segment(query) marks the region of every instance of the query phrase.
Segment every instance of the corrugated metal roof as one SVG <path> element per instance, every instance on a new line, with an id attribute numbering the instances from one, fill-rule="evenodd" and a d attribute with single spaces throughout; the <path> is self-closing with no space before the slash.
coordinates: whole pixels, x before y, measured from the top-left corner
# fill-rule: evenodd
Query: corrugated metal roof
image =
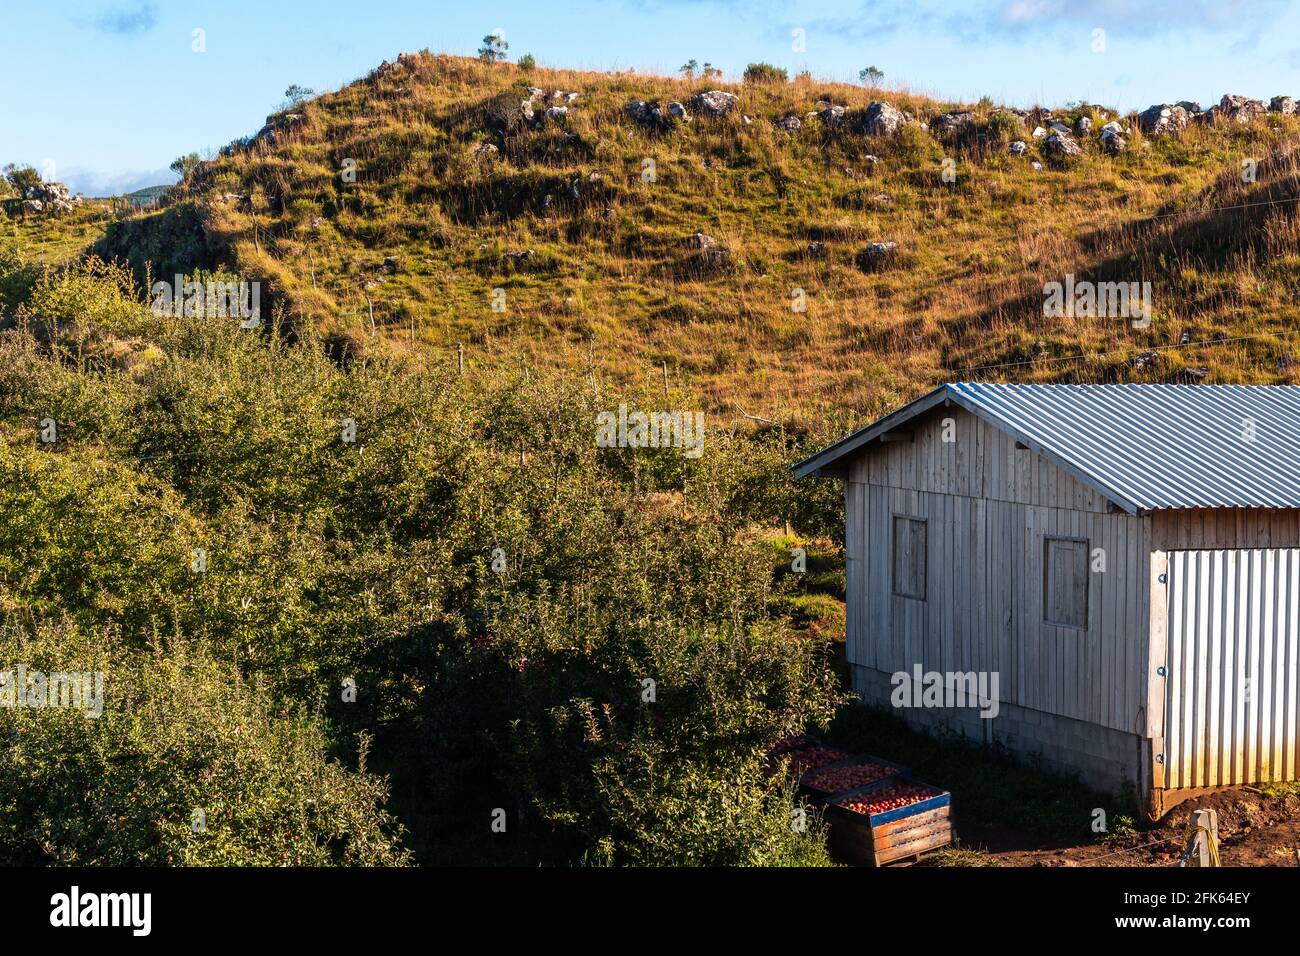
<path id="1" fill-rule="evenodd" d="M 994 424 L 1087 483 L 1129 512 L 1171 508 L 1300 507 L 1300 386 L 1174 385 L 1153 384 L 1061 385 L 956 383 L 945 385 L 801 463 L 795 470 L 800 475 L 814 473 L 938 404 L 951 401 Z M 1246 437 L 1253 424 L 1253 441 Z"/>

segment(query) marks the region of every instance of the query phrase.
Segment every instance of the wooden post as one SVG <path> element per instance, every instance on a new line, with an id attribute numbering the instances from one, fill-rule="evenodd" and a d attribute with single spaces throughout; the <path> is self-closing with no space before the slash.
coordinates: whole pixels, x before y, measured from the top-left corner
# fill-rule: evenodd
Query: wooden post
<path id="1" fill-rule="evenodd" d="M 1212 860 L 1217 862 L 1218 852 L 1217 810 L 1197 810 L 1193 815 L 1193 822 L 1206 832 L 1200 832 L 1201 841 L 1198 847 L 1198 865 L 1205 867 L 1213 865 Z"/>
<path id="2" fill-rule="evenodd" d="M 462 378 L 464 374 L 464 356 L 463 343 L 458 343 L 457 348 L 457 357 L 458 373 Z"/>
<path id="3" fill-rule="evenodd" d="M 665 400 L 668 398 L 669 389 L 668 368 L 667 362 L 665 359 L 662 364 L 663 374 L 663 383 Z"/>
<path id="4" fill-rule="evenodd" d="M 1217 812 L 1213 810 L 1195 810 L 1189 820 L 1184 852 L 1178 866 L 1192 866 L 1207 867 L 1218 866 L 1218 851 Z"/>

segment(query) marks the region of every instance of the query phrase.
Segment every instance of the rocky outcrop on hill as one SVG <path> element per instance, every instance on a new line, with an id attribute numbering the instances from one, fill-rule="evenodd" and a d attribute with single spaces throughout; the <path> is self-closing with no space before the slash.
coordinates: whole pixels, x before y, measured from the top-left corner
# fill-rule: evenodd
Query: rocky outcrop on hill
<path id="1" fill-rule="evenodd" d="M 654 129 L 665 130 L 670 129 L 681 123 L 690 123 L 691 117 L 683 104 L 673 100 L 664 107 L 642 101 L 636 101 L 627 105 L 626 110 L 633 120 L 642 125 Z"/>
<path id="2" fill-rule="evenodd" d="M 1228 122 L 1240 124 L 1248 124 L 1268 114 L 1268 107 L 1260 100 L 1250 99 L 1244 96 L 1225 94 L 1218 105 L 1211 108 L 1207 115 L 1213 123 Z"/>
<path id="3" fill-rule="evenodd" d="M 1046 148 L 1049 154 L 1059 159 L 1065 159 L 1082 155 L 1083 151 L 1081 146 L 1067 133 L 1056 132 L 1046 140 Z"/>
<path id="4" fill-rule="evenodd" d="M 867 135 L 884 136 L 895 136 L 903 126 L 912 119 L 909 115 L 897 109 L 887 102 L 873 101 L 868 107 L 863 116 L 862 129 Z"/>
<path id="5" fill-rule="evenodd" d="M 1141 129 L 1147 136 L 1162 136 L 1180 133 L 1186 129 L 1190 121 L 1191 114 L 1182 105 L 1158 104 L 1150 107 L 1139 114 L 1138 118 Z"/>
<path id="6" fill-rule="evenodd" d="M 26 188 L 22 197 L 22 210 L 24 214 L 45 215 L 58 215 L 71 211 L 82 204 L 81 197 L 71 195 L 67 186 L 60 182 L 47 182 Z"/>
<path id="7" fill-rule="evenodd" d="M 936 136 L 942 139 L 956 138 L 972 130 L 976 123 L 975 114 L 970 112 L 950 111 L 939 116 L 931 122 L 930 129 Z"/>
<path id="8" fill-rule="evenodd" d="M 738 103 L 738 97 L 734 94 L 720 90 L 712 90 L 699 93 L 693 98 L 696 111 L 703 115 L 713 117 L 720 117 L 725 116 L 735 109 Z"/>

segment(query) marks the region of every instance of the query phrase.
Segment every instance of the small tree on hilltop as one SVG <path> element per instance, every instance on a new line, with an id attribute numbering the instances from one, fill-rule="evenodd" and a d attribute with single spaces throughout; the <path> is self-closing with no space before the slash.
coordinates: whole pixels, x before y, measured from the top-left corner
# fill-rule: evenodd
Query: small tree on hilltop
<path id="1" fill-rule="evenodd" d="M 695 74 L 698 68 L 698 62 L 692 58 L 680 67 L 679 71 L 685 79 L 690 80 L 694 79 Z"/>
<path id="2" fill-rule="evenodd" d="M 196 151 L 176 158 L 169 166 L 169 169 L 176 173 L 183 179 L 190 175 L 200 162 L 200 158 Z"/>
<path id="3" fill-rule="evenodd" d="M 718 78 L 722 77 L 722 70 L 711 65 L 710 63 L 706 62 L 701 69 L 701 75 L 703 79 Z"/>
<path id="4" fill-rule="evenodd" d="M 865 84 L 873 88 L 879 85 L 880 81 L 885 77 L 885 73 L 873 65 L 863 69 L 859 73 L 859 79 Z"/>
<path id="5" fill-rule="evenodd" d="M 291 84 L 285 91 L 284 95 L 288 104 L 292 107 L 298 107 L 306 100 L 315 95 L 315 90 L 296 84 Z"/>
<path id="6" fill-rule="evenodd" d="M 28 189 L 41 185 L 41 176 L 36 169 L 30 166 L 18 166 L 11 162 L 3 168 L 2 172 L 5 180 L 17 191 L 19 198 L 25 198 Z"/>
<path id="7" fill-rule="evenodd" d="M 485 62 L 492 63 L 506 60 L 508 44 L 504 37 L 497 33 L 492 33 L 485 36 L 482 41 L 483 45 L 478 51 L 479 59 Z"/>

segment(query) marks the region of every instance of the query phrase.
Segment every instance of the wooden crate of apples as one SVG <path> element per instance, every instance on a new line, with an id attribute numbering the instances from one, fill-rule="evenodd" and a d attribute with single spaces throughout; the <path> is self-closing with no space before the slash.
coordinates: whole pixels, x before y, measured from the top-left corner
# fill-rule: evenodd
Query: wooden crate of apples
<path id="1" fill-rule="evenodd" d="M 848 794 L 835 797 L 827 805 L 826 816 L 831 825 L 830 842 L 832 852 L 845 859 L 867 865 L 880 865 L 948 845 L 952 842 L 951 793 L 908 778 L 893 778 L 874 783 Z"/>
<path id="2" fill-rule="evenodd" d="M 892 777 L 906 774 L 905 769 L 895 764 L 872 757 L 860 757 L 805 772 L 800 779 L 800 787 L 815 798 L 824 799 L 847 793 Z"/>
<path id="3" fill-rule="evenodd" d="M 800 735 L 783 740 L 772 750 L 771 767 L 774 773 L 784 760 L 788 773 L 799 781 L 800 791 L 825 805 L 831 849 L 839 858 L 867 865 L 879 865 L 951 844 L 950 793 L 912 779 L 909 769 L 875 757 L 857 756 L 828 746 L 810 735 Z"/>

